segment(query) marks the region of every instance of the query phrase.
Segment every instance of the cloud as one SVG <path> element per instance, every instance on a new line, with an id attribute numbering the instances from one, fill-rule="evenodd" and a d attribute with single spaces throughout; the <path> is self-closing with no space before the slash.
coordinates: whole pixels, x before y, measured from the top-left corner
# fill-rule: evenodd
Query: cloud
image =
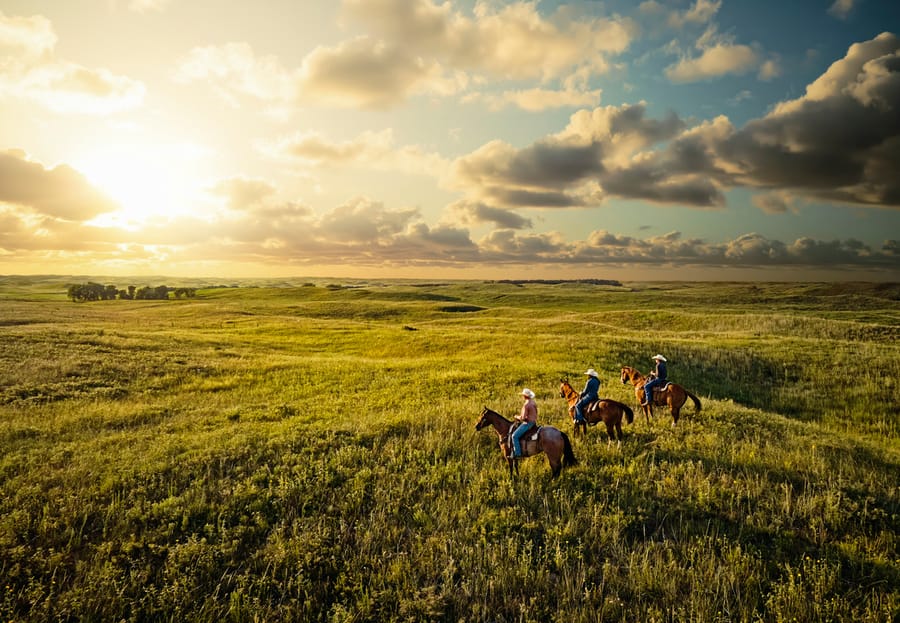
<path id="1" fill-rule="evenodd" d="M 428 175 L 438 178 L 443 176 L 450 163 L 440 155 L 416 145 L 396 145 L 393 130 L 389 128 L 377 132 L 367 131 L 350 140 L 335 141 L 315 132 L 303 132 L 284 137 L 271 144 L 262 144 L 259 149 L 272 158 L 316 166 L 356 166 L 378 170 L 390 170 L 410 174 Z"/>
<path id="2" fill-rule="evenodd" d="M 647 118 L 645 104 L 605 107 L 573 114 L 567 127 L 559 133 L 540 140 L 520 150 L 500 141 L 492 141 L 473 152 L 454 161 L 451 167 L 450 184 L 469 193 L 473 198 L 500 207 L 565 207 L 597 205 L 610 195 L 663 201 L 680 199 L 706 206 L 718 202 L 718 194 L 711 182 L 692 178 L 690 171 L 679 171 L 679 177 L 667 178 L 657 164 L 635 160 L 636 155 L 649 146 L 675 137 L 685 126 L 675 114 L 661 120 Z"/>
<path id="3" fill-rule="evenodd" d="M 457 69 L 489 73 L 493 78 L 512 79 L 551 79 L 564 77 L 577 67 L 587 67 L 601 73 L 607 69 L 606 55 L 620 53 L 629 47 L 636 29 L 629 19 L 607 19 L 585 16 L 574 19 L 557 19 L 552 15 L 546 17 L 540 14 L 535 2 L 515 2 L 500 4 L 476 3 L 473 19 L 460 12 L 453 11 L 450 2 L 437 5 L 429 0 L 344 0 L 345 14 L 369 27 L 373 34 L 404 47 L 411 53 L 429 56 Z"/>
<path id="4" fill-rule="evenodd" d="M 210 189 L 213 194 L 226 198 L 228 207 L 233 210 L 246 210 L 261 205 L 269 198 L 275 195 L 277 189 L 266 180 L 238 177 L 220 181 Z"/>
<path id="5" fill-rule="evenodd" d="M 179 61 L 174 77 L 177 82 L 187 83 L 198 81 L 204 81 L 212 85 L 216 92 L 235 107 L 239 106 L 239 96 L 247 96 L 260 100 L 278 102 L 290 101 L 293 96 L 292 73 L 282 67 L 278 59 L 273 56 L 257 56 L 249 44 L 242 42 L 234 42 L 219 46 L 209 46 L 193 48 L 186 56 Z"/>
<path id="6" fill-rule="evenodd" d="M 769 81 L 781 75 L 781 68 L 777 59 L 772 58 L 765 61 L 759 66 L 758 79 L 762 81 Z"/>
<path id="7" fill-rule="evenodd" d="M 715 15 L 721 7 L 721 0 L 717 1 L 707 0 L 698 0 L 688 9 L 684 11 L 674 11 L 670 13 L 668 21 L 670 26 L 677 29 L 681 28 L 687 24 L 704 24 L 710 21 Z M 642 3 L 641 8 L 646 11 L 655 8 L 650 5 L 644 7 L 649 3 Z"/>
<path id="8" fill-rule="evenodd" d="M 27 17 L 9 17 L 0 12 L 0 56 L 3 60 L 0 67 L 9 65 L 15 55 L 22 61 L 34 62 L 51 53 L 57 42 L 57 38 L 51 22 L 42 16 L 38 15 Z"/>
<path id="9" fill-rule="evenodd" d="M 790 193 L 783 191 L 777 191 L 764 194 L 754 195 L 751 200 L 754 205 L 767 214 L 779 214 L 796 211 L 795 202 L 793 197 Z"/>
<path id="10" fill-rule="evenodd" d="M 0 11 L 0 96 L 4 95 L 32 101 L 45 108 L 56 112 L 104 115 L 138 107 L 142 104 L 146 89 L 141 82 L 115 74 L 103 68 L 90 68 L 56 57 L 54 51 L 57 39 L 51 22 L 41 16 L 23 17 L 8 17 Z"/>
<path id="11" fill-rule="evenodd" d="M 828 10 L 829 14 L 839 19 L 846 19 L 851 11 L 853 10 L 855 4 L 855 0 L 835 0 Z"/>
<path id="12" fill-rule="evenodd" d="M 276 57 L 259 57 L 248 44 L 238 42 L 192 49 L 180 63 L 176 76 L 181 82 L 206 81 L 233 105 L 239 105 L 240 97 L 247 96 L 270 103 L 297 106 L 320 105 L 375 110 L 395 108 L 414 96 L 439 97 L 464 96 L 468 102 L 484 101 L 495 110 L 512 105 L 531 111 L 596 104 L 600 93 L 585 86 L 589 77 L 609 71 L 609 58 L 628 49 L 637 28 L 628 18 L 603 19 L 584 15 L 575 20 L 563 7 L 554 15 L 543 16 L 532 1 L 503 4 L 477 3 L 471 14 L 453 10 L 451 3 L 434 4 L 431 0 L 345 0 L 342 6 L 345 21 L 361 25 L 365 32 L 329 46 L 321 45 L 311 50 L 297 67 L 284 67 Z M 499 93 L 482 92 L 481 84 L 501 85 Z M 518 82 L 538 80 L 541 85 L 522 88 Z M 560 82 L 562 89 L 548 83 Z"/>
<path id="13" fill-rule="evenodd" d="M 460 201 L 453 204 L 448 209 L 461 224 L 493 224 L 502 229 L 524 229 L 532 227 L 532 221 L 508 210 L 492 207 L 479 202 Z"/>
<path id="14" fill-rule="evenodd" d="M 558 90 L 539 88 L 533 88 L 515 91 L 505 91 L 501 93 L 473 93 L 463 98 L 463 102 L 484 101 L 490 111 L 499 111 L 511 106 L 531 112 L 538 112 L 550 109 L 561 108 L 576 108 L 582 106 L 590 106 L 599 103 L 601 95 L 601 90 L 586 90 L 570 89 Z"/>
<path id="15" fill-rule="evenodd" d="M 159 11 L 165 8 L 169 4 L 171 0 L 130 0 L 128 7 L 131 10 L 141 13 L 149 11 Z"/>
<path id="16" fill-rule="evenodd" d="M 409 54 L 404 47 L 366 37 L 361 37 L 333 47 L 318 47 L 304 59 L 298 83 L 302 98 L 340 106 L 374 109 L 384 109 L 400 104 L 410 96 L 421 93 L 454 94 L 465 85 L 466 78 L 449 76 L 437 61 Z"/>
<path id="17" fill-rule="evenodd" d="M 60 165 L 50 169 L 39 163 L 28 160 L 22 151 L 9 150 L 0 153 L 0 203 L 9 204 L 38 216 L 61 220 L 81 222 L 89 220 L 100 214 L 118 209 L 118 205 L 88 183 L 82 175 L 67 165 Z"/>
<path id="18" fill-rule="evenodd" d="M 418 216 L 418 211 L 414 209 L 398 210 L 387 210 L 382 203 L 363 198 L 359 198 L 338 207 L 323 217 L 319 224 L 319 231 L 329 239 L 341 242 L 370 243 L 383 243 L 404 230 L 405 226 L 414 216 Z"/>
<path id="19" fill-rule="evenodd" d="M 759 66 L 759 57 L 756 51 L 748 45 L 738 45 L 718 44 L 703 50 L 699 57 L 691 58 L 684 58 L 677 63 L 667 67 L 664 71 L 665 75 L 672 81 L 678 83 L 695 82 L 719 77 L 729 74 L 744 74 Z"/>
<path id="20" fill-rule="evenodd" d="M 900 167 L 900 41 L 895 35 L 884 33 L 872 40 L 852 45 L 844 58 L 832 64 L 824 74 L 808 86 L 803 97 L 781 103 L 765 116 L 755 120 L 712 146 L 731 184 L 784 189 L 832 202 L 879 206 L 900 207 L 900 181 L 895 173 Z"/>
<path id="21" fill-rule="evenodd" d="M 367 197 L 358 197 L 320 215 L 295 203 L 280 201 L 265 181 L 239 178 L 218 185 L 219 194 L 233 205 L 240 207 L 212 221 L 186 217 L 135 231 L 92 226 L 80 221 L 64 220 L 0 205 L 0 256 L 69 266 L 83 257 L 107 266 L 159 265 L 172 262 L 195 266 L 200 262 L 247 262 L 275 267 L 315 265 L 391 267 L 400 266 L 436 267 L 441 266 L 465 267 L 546 265 L 587 266 L 802 267 L 900 270 L 900 242 L 888 239 L 879 250 L 852 239 L 827 241 L 804 238 L 782 243 L 751 232 L 725 242 L 709 242 L 695 238 L 687 238 L 677 231 L 645 238 L 620 235 L 601 230 L 590 232 L 584 240 L 568 241 L 559 233 L 520 233 L 505 225 L 524 225 L 515 218 L 504 224 L 504 215 L 489 206 L 471 204 L 454 207 L 460 214 L 501 226 L 475 242 L 467 229 L 447 223 L 432 226 L 425 223 L 419 210 L 409 208 L 393 209 Z"/>
<path id="22" fill-rule="evenodd" d="M 565 130 L 520 148 L 495 140 L 452 162 L 449 185 L 465 192 L 468 199 L 501 208 L 598 206 L 610 197 L 642 199 L 662 204 L 702 207 L 723 207 L 725 189 L 743 187 L 789 194 L 798 199 L 815 199 L 841 204 L 900 207 L 900 94 L 900 40 L 887 32 L 870 41 L 852 45 L 845 56 L 807 87 L 804 97 L 778 104 L 771 112 L 736 129 L 724 115 L 691 127 L 675 115 L 659 120 L 647 117 L 645 103 L 574 112 Z M 756 204 L 769 213 L 790 208 L 790 203 L 777 204 L 777 194 L 756 200 Z"/>

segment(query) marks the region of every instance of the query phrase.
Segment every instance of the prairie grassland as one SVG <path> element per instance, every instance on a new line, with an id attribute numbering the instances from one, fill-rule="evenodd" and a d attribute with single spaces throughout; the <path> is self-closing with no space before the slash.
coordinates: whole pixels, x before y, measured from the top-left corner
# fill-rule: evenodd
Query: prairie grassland
<path id="1" fill-rule="evenodd" d="M 66 279 L 0 278 L 0 618 L 12 621 L 812 621 L 895 621 L 900 614 L 900 392 L 900 286 L 893 284 L 628 284 L 624 287 L 563 284 L 352 282 L 204 289 L 192 300 L 73 303 L 65 300 Z M 523 385 L 537 392 L 541 422 L 572 432 L 557 385 L 565 375 L 580 387 L 587 366 L 599 370 L 605 395 L 635 406 L 632 390 L 618 382 L 622 364 L 648 371 L 655 352 L 667 354 L 671 377 L 702 398 L 701 414 L 687 407 L 675 429 L 667 413 L 628 426 L 622 447 L 608 446 L 600 428 L 572 441 L 580 464 L 552 482 L 544 458 L 526 459 L 517 482 L 508 478 L 492 432 L 472 429 L 484 404 L 510 417 L 518 410 Z"/>

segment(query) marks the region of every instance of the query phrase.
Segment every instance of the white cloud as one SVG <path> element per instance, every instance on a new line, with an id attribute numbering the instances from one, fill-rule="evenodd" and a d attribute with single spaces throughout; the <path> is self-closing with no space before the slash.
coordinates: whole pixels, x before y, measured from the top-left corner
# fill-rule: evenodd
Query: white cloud
<path id="1" fill-rule="evenodd" d="M 703 50 L 699 57 L 685 58 L 665 69 L 665 74 L 671 81 L 681 83 L 694 82 L 716 78 L 730 74 L 744 74 L 759 66 L 759 57 L 756 51 L 748 45 L 716 44 Z"/>
<path id="2" fill-rule="evenodd" d="M 688 9 L 684 11 L 673 11 L 669 17 L 669 25 L 674 28 L 680 28 L 688 24 L 704 24 L 709 22 L 715 15 L 721 7 L 721 0 L 696 0 L 694 4 Z"/>
<path id="3" fill-rule="evenodd" d="M 415 145 L 396 145 L 393 131 L 389 128 L 377 132 L 367 131 L 347 141 L 335 141 L 315 132 L 302 132 L 281 138 L 272 144 L 263 145 L 259 148 L 272 158 L 316 166 L 356 166 L 377 170 L 390 170 L 410 174 L 426 175 L 438 178 L 444 176 L 450 163 L 439 154 Z"/>
<path id="4" fill-rule="evenodd" d="M 333 47 L 318 47 L 305 58 L 298 77 L 299 94 L 302 99 L 340 106 L 373 109 L 383 109 L 398 105 L 412 95 L 427 93 L 449 95 L 459 92 L 468 81 L 464 75 L 447 73 L 437 61 L 410 54 L 404 47 L 366 37 L 360 37 Z"/>
<path id="5" fill-rule="evenodd" d="M 768 59 L 759 66 L 758 79 L 762 81 L 769 81 L 781 75 L 781 69 L 777 59 Z"/>
<path id="6" fill-rule="evenodd" d="M 233 42 L 219 46 L 194 47 L 179 63 L 174 76 L 178 82 L 207 81 L 228 101 L 234 105 L 239 105 L 237 96 L 247 96 L 266 101 L 280 102 L 289 101 L 293 95 L 291 73 L 282 67 L 278 59 L 273 56 L 257 56 L 250 45 L 244 42 Z"/>
<path id="7" fill-rule="evenodd" d="M 772 192 L 753 196 L 751 200 L 754 205 L 764 212 L 770 214 L 779 214 L 797 211 L 794 198 L 791 193 L 784 191 L 775 191 Z"/>
<path id="8" fill-rule="evenodd" d="M 846 19 L 851 11 L 853 10 L 855 4 L 855 0 L 835 0 L 828 10 L 829 14 L 839 19 Z"/>
<path id="9" fill-rule="evenodd" d="M 102 115 L 135 108 L 142 104 L 146 90 L 142 82 L 123 76 L 117 75 L 103 68 L 90 68 L 56 57 L 54 51 L 57 40 L 51 22 L 41 16 L 23 17 L 7 17 L 0 11 L 0 94 L 31 101 L 49 110 L 61 113 L 77 113 Z"/>
<path id="10" fill-rule="evenodd" d="M 574 89 L 559 90 L 539 88 L 532 88 L 521 90 L 511 90 L 500 93 L 473 93 L 463 98 L 463 102 L 484 101 L 490 111 L 498 111 L 512 106 L 531 112 L 538 112 L 550 109 L 563 108 L 573 108 L 597 105 L 601 98 L 602 91 L 598 89 L 585 91 Z"/>
<path id="11" fill-rule="evenodd" d="M 542 15 L 534 2 L 516 2 L 500 5 L 478 3 L 471 14 L 455 11 L 450 3 L 436 4 L 429 0 L 346 0 L 343 4 L 344 19 L 360 24 L 368 31 L 332 45 L 320 45 L 307 54 L 298 67 L 285 68 L 277 58 L 258 56 L 246 42 L 195 48 L 181 62 L 176 77 L 183 82 L 206 81 L 234 105 L 239 105 L 239 95 L 292 106 L 321 105 L 380 110 L 399 106 L 413 96 L 446 97 L 468 93 L 469 101 L 485 101 L 496 109 L 509 104 L 533 111 L 556 107 L 596 104 L 600 91 L 586 87 L 589 77 L 609 71 L 609 57 L 626 51 L 637 29 L 629 18 L 608 19 L 586 16 L 582 19 L 565 19 Z M 495 84 L 511 83 L 498 94 L 478 92 L 488 80 Z M 515 83 L 540 81 L 540 86 L 522 86 Z M 563 88 L 554 88 L 549 82 L 560 82 Z"/>
<path id="12" fill-rule="evenodd" d="M 129 9 L 141 13 L 149 11 L 158 11 L 164 9 L 169 4 L 171 0 L 130 0 L 129 5 Z"/>

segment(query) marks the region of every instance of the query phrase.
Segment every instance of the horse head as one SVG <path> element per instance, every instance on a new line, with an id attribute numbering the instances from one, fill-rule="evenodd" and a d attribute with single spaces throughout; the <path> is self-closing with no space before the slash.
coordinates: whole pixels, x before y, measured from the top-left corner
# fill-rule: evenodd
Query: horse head
<path id="1" fill-rule="evenodd" d="M 486 427 L 486 426 L 494 424 L 497 419 L 506 420 L 500 414 L 485 406 L 484 406 L 479 419 L 475 426 L 475 430 L 480 430 Z"/>

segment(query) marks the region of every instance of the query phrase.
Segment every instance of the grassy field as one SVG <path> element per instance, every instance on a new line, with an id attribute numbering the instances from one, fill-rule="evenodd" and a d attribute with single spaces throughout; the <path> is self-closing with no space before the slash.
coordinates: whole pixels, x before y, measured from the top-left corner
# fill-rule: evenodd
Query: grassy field
<path id="1" fill-rule="evenodd" d="M 364 281 L 168 283 L 200 288 L 194 300 L 74 302 L 65 299 L 70 277 L 0 277 L 0 615 L 2 621 L 396 621 L 573 622 L 604 621 L 897 621 L 900 610 L 900 284 L 628 283 L 620 287 L 584 284 Z M 579 464 L 551 482 L 544 457 L 524 460 L 519 480 L 510 481 L 492 432 L 473 430 L 483 405 L 513 417 L 523 385 L 536 391 L 541 422 L 573 433 L 557 388 L 566 375 L 580 389 L 587 366 L 599 370 L 603 394 L 636 407 L 631 389 L 618 381 L 623 364 L 648 372 L 657 351 L 669 358 L 671 378 L 702 398 L 700 414 L 687 405 L 677 428 L 666 413 L 628 425 L 622 447 L 610 446 L 599 427 L 572 441 Z"/>

